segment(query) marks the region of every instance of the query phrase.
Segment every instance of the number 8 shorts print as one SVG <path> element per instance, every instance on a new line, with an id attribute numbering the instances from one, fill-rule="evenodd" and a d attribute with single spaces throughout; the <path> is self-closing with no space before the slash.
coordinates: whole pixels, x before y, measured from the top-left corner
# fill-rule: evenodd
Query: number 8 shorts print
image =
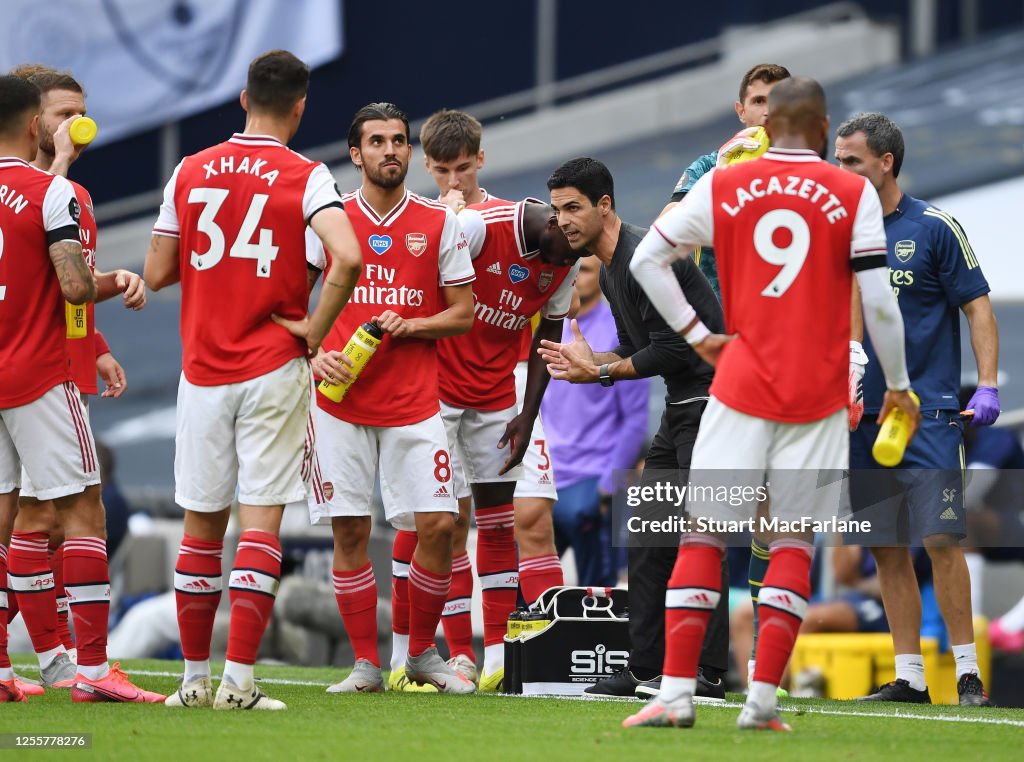
<path id="1" fill-rule="evenodd" d="M 390 427 L 376 427 L 349 423 L 315 407 L 314 415 L 320 484 L 315 486 L 309 504 L 311 521 L 315 524 L 328 524 L 333 516 L 373 516 L 374 481 L 379 466 L 382 499 L 387 520 L 398 529 L 415 530 L 415 512 L 458 512 L 448 443 L 440 412 L 412 425 Z"/>

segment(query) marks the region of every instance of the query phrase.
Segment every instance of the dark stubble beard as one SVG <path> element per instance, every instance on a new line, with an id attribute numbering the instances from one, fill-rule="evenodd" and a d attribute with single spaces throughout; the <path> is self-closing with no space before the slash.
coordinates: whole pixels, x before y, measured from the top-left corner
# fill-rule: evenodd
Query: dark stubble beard
<path id="1" fill-rule="evenodd" d="M 392 190 L 402 185 L 404 182 L 408 172 L 408 165 L 405 165 L 398 174 L 387 174 L 379 167 L 371 167 L 367 165 L 363 167 L 367 178 L 372 184 L 385 190 Z"/>
<path id="2" fill-rule="evenodd" d="M 45 154 L 52 157 L 55 156 L 55 145 L 52 134 L 48 134 L 40 130 L 39 139 L 39 149 Z"/>

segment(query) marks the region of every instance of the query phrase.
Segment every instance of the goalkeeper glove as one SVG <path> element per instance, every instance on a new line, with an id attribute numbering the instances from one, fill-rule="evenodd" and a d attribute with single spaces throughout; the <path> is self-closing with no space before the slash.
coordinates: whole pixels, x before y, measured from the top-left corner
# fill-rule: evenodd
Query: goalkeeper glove
<path id="1" fill-rule="evenodd" d="M 863 387 L 863 380 L 868 358 L 860 342 L 850 340 L 849 391 L 848 420 L 850 432 L 856 431 L 864 414 Z"/>
<path id="2" fill-rule="evenodd" d="M 761 128 L 756 126 L 742 129 L 719 148 L 717 156 L 716 166 L 721 166 L 732 163 L 744 152 L 757 152 L 761 147 L 761 142 L 757 139 L 756 134 Z"/>

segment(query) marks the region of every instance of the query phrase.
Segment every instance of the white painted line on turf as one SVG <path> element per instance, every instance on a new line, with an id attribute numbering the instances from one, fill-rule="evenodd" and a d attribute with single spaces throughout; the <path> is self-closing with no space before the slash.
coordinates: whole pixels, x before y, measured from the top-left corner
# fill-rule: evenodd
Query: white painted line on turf
<path id="1" fill-rule="evenodd" d="M 959 722 L 979 724 L 1007 725 L 1011 726 L 1024 727 L 1024 720 L 1014 720 L 1006 718 L 994 718 L 978 716 L 951 715 L 947 716 L 937 715 L 926 715 L 906 713 L 902 710 L 896 709 L 893 714 L 886 714 L 874 712 L 858 712 L 822 709 L 810 707 L 798 709 L 794 708 L 788 709 L 783 708 L 782 712 L 798 712 L 829 715 L 860 717 L 880 717 L 892 719 L 907 719 L 946 722 Z M 985 712 L 985 708 L 980 707 L 976 710 L 980 713 Z M 742 706 L 736 703 L 737 707 Z"/>
<path id="2" fill-rule="evenodd" d="M 950 716 L 913 714 L 897 709 L 891 714 L 876 712 L 860 712 L 807 707 L 791 707 L 781 706 L 781 712 L 857 717 L 877 717 L 889 719 L 904 719 L 930 721 L 1001 725 L 1024 727 L 1024 720 L 1014 720 L 1006 718 L 992 718 L 981 716 L 949 715 Z M 525 699 L 553 699 L 563 701 L 575 701 L 590 702 L 597 701 L 627 703 L 639 703 L 636 698 L 628 697 L 588 695 L 570 696 L 550 696 L 492 693 L 479 693 L 476 695 Z M 258 682 L 269 684 L 320 687 L 327 687 L 331 683 L 312 681 L 301 681 L 276 678 L 257 678 Z M 699 705 L 719 708 L 740 709 L 744 705 L 739 702 L 724 701 L 715 699 L 702 700 L 699 696 L 694 702 Z M 133 670 L 127 672 L 134 675 L 177 678 L 181 676 L 180 672 Z M 16 664 L 12 667 L 18 671 L 39 672 L 39 664 Z M 984 708 L 979 708 L 978 712 L 985 712 Z"/>
<path id="3" fill-rule="evenodd" d="M 905 719 L 929 721 L 1003 725 L 1024 727 L 1024 720 L 1016 720 L 1005 718 L 993 718 L 981 716 L 949 715 L 950 716 L 914 714 L 897 709 L 892 713 L 844 711 L 810 707 L 787 706 L 781 705 L 780 712 L 798 714 L 798 713 L 858 717 L 878 717 L 888 719 Z M 549 696 L 510 694 L 478 694 L 483 695 L 507 696 L 524 699 L 554 699 L 564 701 L 638 703 L 636 698 L 628 697 L 591 695 L 569 696 Z M 713 700 L 703 700 L 698 697 L 694 702 L 700 705 L 718 708 L 741 709 L 744 705 L 739 702 Z M 983 713 L 986 709 L 978 708 L 978 713 Z"/>

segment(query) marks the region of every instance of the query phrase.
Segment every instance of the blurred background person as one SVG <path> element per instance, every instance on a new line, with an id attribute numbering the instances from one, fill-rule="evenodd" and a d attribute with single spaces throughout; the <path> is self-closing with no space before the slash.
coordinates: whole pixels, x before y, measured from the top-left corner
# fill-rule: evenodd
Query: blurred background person
<path id="1" fill-rule="evenodd" d="M 541 408 L 547 426 L 552 462 L 559 479 L 559 496 L 554 508 L 556 543 L 560 555 L 572 547 L 577 573 L 577 584 L 587 586 L 614 586 L 619 576 L 612 546 L 613 527 L 611 499 L 615 489 L 614 471 L 632 468 L 642 453 L 647 431 L 650 378 L 641 378 L 632 383 L 604 387 L 599 385 L 579 385 L 558 381 L 550 383 Z M 576 286 L 581 304 L 576 316 L 580 329 L 594 346 L 614 346 L 617 341 L 615 321 L 610 306 L 602 297 L 599 283 L 601 263 L 596 257 L 581 258 Z M 565 323 L 562 342 L 569 343 L 573 339 L 570 326 Z"/>

